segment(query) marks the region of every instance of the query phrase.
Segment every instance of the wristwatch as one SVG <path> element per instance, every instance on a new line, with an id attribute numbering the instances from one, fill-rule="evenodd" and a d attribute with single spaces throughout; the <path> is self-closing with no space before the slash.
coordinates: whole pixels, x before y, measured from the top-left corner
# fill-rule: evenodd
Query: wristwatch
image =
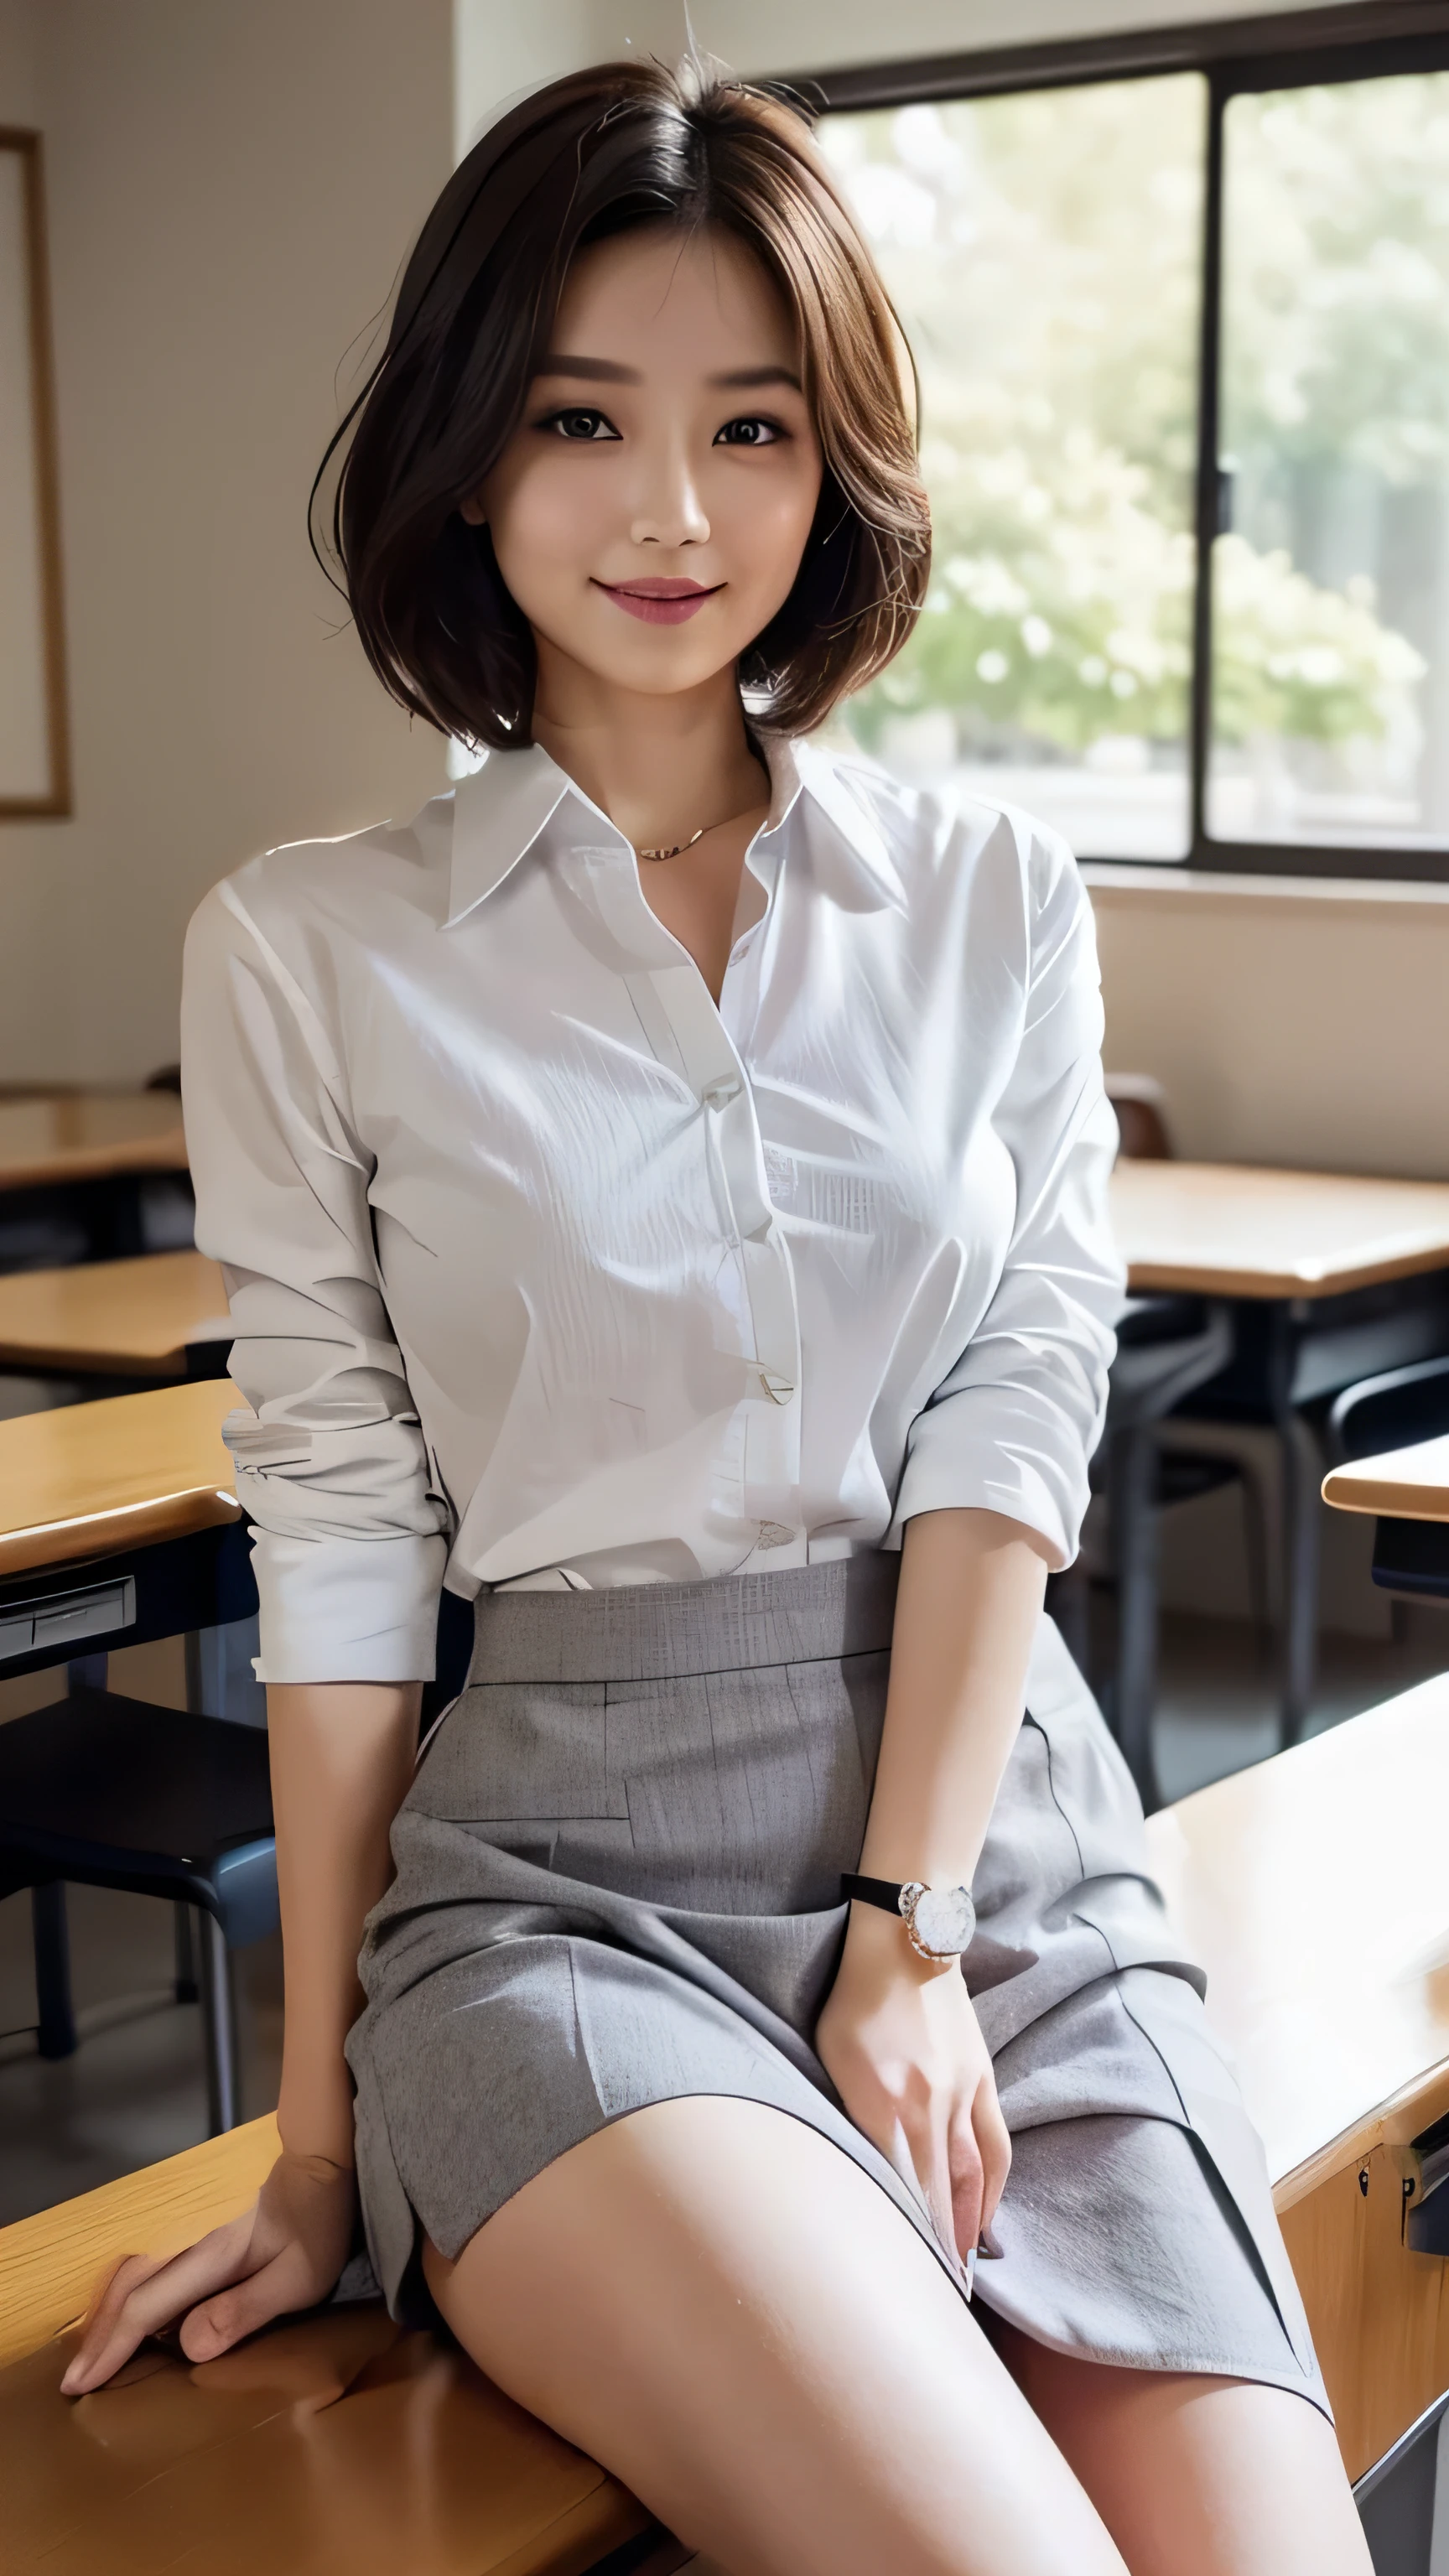
<path id="1" fill-rule="evenodd" d="M 925 1960 L 941 1962 L 960 1957 L 969 1947 L 976 1927 L 976 1913 L 969 1888 L 963 1885 L 933 1888 L 921 1882 L 897 1883 L 851 1873 L 841 1876 L 842 1896 L 901 1916 L 914 1950 Z"/>

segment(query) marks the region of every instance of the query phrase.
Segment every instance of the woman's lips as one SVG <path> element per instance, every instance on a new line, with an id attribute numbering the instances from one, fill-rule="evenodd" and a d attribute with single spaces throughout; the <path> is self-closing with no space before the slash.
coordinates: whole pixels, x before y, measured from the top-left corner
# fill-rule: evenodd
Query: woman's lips
<path id="1" fill-rule="evenodd" d="M 724 585 L 706 586 L 687 581 L 646 579 L 622 585 L 598 584 L 612 600 L 629 614 L 645 622 L 665 624 L 678 624 L 688 619 Z"/>

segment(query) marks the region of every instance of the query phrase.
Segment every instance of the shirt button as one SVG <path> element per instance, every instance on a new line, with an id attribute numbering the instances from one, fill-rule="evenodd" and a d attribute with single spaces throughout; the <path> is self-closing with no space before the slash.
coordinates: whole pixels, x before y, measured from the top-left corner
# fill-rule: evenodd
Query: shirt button
<path id="1" fill-rule="evenodd" d="M 701 1099 L 704 1106 L 720 1112 L 740 1095 L 743 1085 L 738 1075 L 731 1073 L 715 1078 L 702 1089 Z"/>
<path id="2" fill-rule="evenodd" d="M 775 1403 L 783 1406 L 791 1401 L 795 1392 L 795 1383 L 776 1371 L 761 1367 L 759 1374 L 764 1391 Z"/>

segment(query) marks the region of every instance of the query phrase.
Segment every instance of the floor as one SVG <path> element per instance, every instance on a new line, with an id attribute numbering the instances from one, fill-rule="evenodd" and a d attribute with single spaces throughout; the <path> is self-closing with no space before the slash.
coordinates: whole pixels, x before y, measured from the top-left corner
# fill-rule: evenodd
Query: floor
<path id="1" fill-rule="evenodd" d="M 205 2134 L 205 2092 L 199 2007 L 172 2000 L 174 1965 L 172 1911 L 154 1900 L 75 1888 L 69 1897 L 74 1988 L 82 2039 L 73 2058 L 48 2064 L 35 2053 L 28 1896 L 0 1901 L 0 2224 L 22 2216 L 194 2143 Z M 1175 1614 L 1165 1622 L 1156 1751 L 1164 1794 L 1172 1800 L 1274 1750 L 1272 1676 L 1246 1623 Z M 1338 1722 L 1449 1665 L 1449 1619 L 1419 1614 L 1411 1641 L 1398 1646 L 1330 1632 L 1325 1638 L 1314 1730 Z M 281 1943 L 272 1938 L 238 1959 L 246 2116 L 259 2114 L 275 2104 L 281 2041 Z"/>

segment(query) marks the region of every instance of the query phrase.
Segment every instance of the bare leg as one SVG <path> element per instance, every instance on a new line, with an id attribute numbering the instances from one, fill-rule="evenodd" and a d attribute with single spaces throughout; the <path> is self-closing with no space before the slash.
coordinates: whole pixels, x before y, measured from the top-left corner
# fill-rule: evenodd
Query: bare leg
<path id="1" fill-rule="evenodd" d="M 1115 2368 L 1058 2355 L 1007 2329 L 996 2336 L 1013 2373 L 1097 2506 L 1134 2576 L 1371 2576 L 1371 2561 L 1332 2428 L 1320 2411 L 1289 2391 L 1230 2379 Z"/>
<path id="2" fill-rule="evenodd" d="M 1124 2576 L 1122 2561 L 1083 2491 L 926 2247 L 867 2175 L 806 2125 L 753 2102 L 696 2096 L 639 2111 L 568 2152 L 514 2196 L 451 2264 L 426 2247 L 425 2272 L 447 2321 L 484 2369 L 516 2399 L 618 2475 L 675 2533 L 733 2576 Z"/>

